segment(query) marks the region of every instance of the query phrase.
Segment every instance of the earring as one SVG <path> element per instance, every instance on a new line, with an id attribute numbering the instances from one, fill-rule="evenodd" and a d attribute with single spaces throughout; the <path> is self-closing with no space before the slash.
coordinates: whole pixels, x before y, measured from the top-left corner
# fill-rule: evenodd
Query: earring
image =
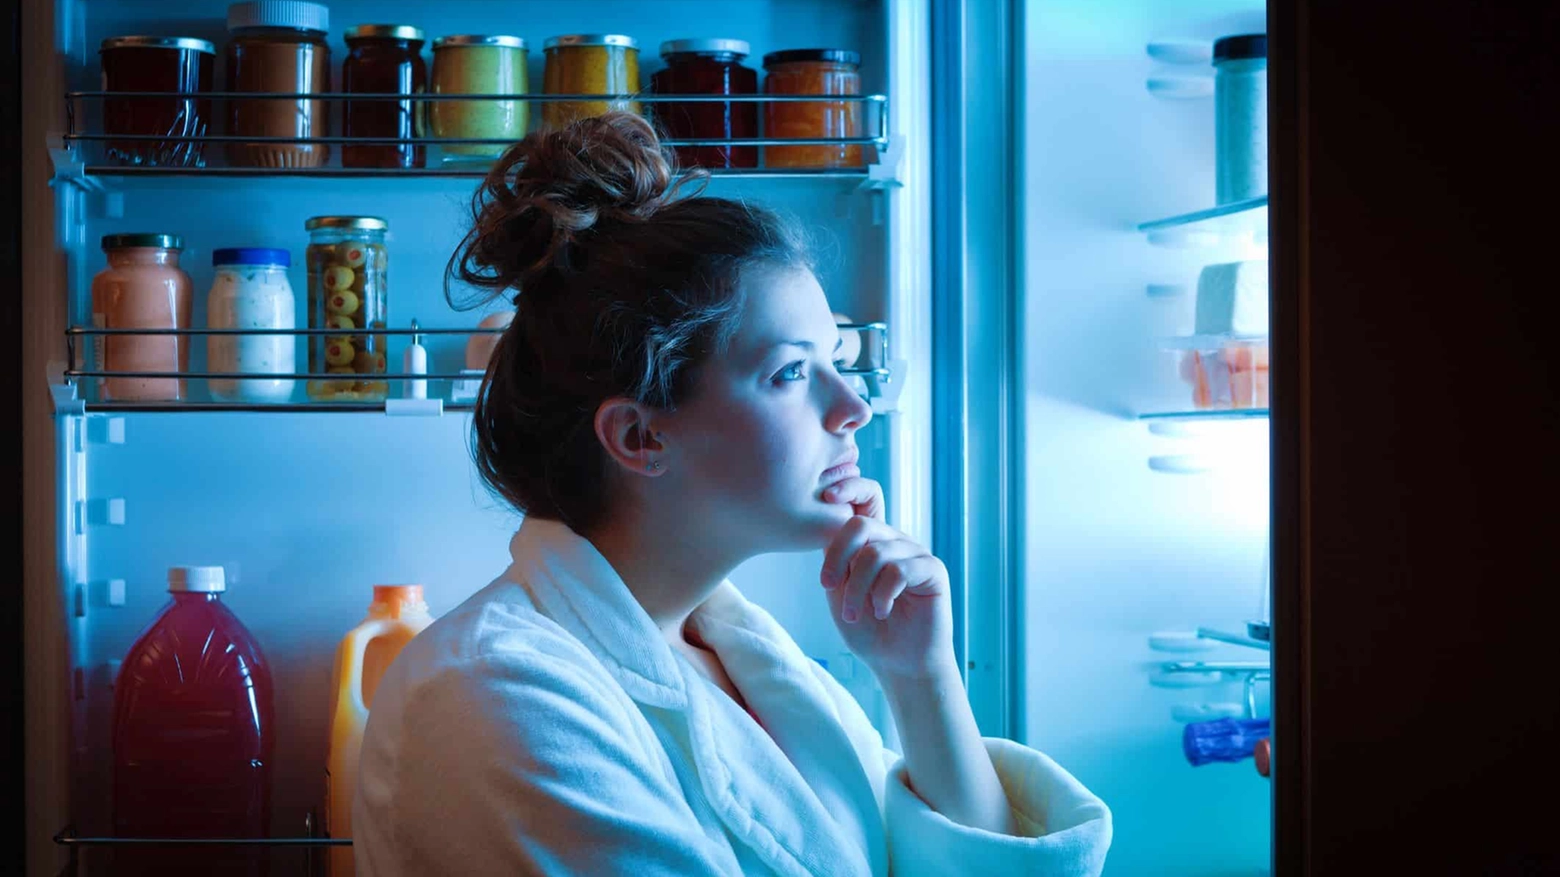
<path id="1" fill-rule="evenodd" d="M 645 464 L 646 471 L 659 471 L 662 467 L 660 461 L 652 461 Z"/>

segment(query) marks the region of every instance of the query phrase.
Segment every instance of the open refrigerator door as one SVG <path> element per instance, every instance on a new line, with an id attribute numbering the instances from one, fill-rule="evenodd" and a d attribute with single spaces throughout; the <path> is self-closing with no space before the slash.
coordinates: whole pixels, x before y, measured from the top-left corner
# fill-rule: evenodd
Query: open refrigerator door
<path id="1" fill-rule="evenodd" d="M 468 455 L 472 391 L 482 372 L 482 339 L 503 328 L 502 303 L 462 312 L 445 300 L 443 272 L 470 219 L 470 197 L 499 147 L 562 112 L 629 103 L 660 121 L 658 106 L 690 107 L 711 95 L 652 89 L 664 41 L 712 35 L 746 42 L 749 68 L 776 51 L 841 46 L 858 56 L 859 83 L 827 104 L 843 128 L 772 132 L 772 113 L 816 105 L 787 94 L 730 95 L 730 106 L 757 105 L 763 128 L 669 138 L 670 147 L 727 156 L 751 148 L 754 165 L 712 167 L 707 194 L 754 200 L 794 216 L 814 236 L 820 282 L 859 354 L 847 367 L 877 415 L 859 436 L 862 472 L 884 484 L 890 522 L 924 541 L 930 522 L 928 154 L 927 13 L 910 3 L 795 0 L 734 4 L 689 0 L 523 5 L 334 2 L 279 42 L 232 25 L 270 25 L 197 0 L 63 0 L 24 21 L 24 39 L 56 50 L 31 56 L 24 77 L 27 153 L 26 377 L 48 385 L 52 417 L 29 418 L 28 545 L 57 562 L 30 568 L 28 629 L 29 841 L 32 874 L 100 873 L 122 841 L 111 828 L 112 714 L 120 663 L 165 602 L 169 567 L 204 564 L 224 571 L 222 601 L 264 648 L 277 704 L 267 839 L 237 845 L 264 848 L 275 874 L 321 867 L 329 845 L 320 821 L 334 651 L 379 583 L 420 582 L 433 616 L 452 608 L 503 570 L 517 517 L 483 489 Z M 851 691 L 892 740 L 872 675 L 852 660 L 824 611 L 816 553 L 756 558 L 732 577 Z M 402 92 L 347 90 L 348 28 L 378 39 L 404 52 L 417 28 L 427 80 Z M 581 46 L 621 68 L 634 53 L 638 79 L 549 79 L 551 37 L 618 36 Z M 122 288 L 152 279 L 185 304 L 158 326 L 104 296 L 108 274 Z M 410 131 L 369 127 L 345 133 L 348 117 L 372 102 L 413 107 Z M 155 264 L 111 264 L 116 250 L 162 250 Z M 264 298 L 270 322 L 243 324 L 234 311 Z"/>

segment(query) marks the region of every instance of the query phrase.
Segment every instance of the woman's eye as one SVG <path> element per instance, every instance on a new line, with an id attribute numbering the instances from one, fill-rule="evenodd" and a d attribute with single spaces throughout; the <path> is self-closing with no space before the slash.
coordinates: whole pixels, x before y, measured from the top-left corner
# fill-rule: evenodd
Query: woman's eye
<path id="1" fill-rule="evenodd" d="M 786 366 L 777 373 L 777 379 L 783 381 L 798 381 L 804 379 L 805 375 L 803 371 L 804 361 L 796 361 Z"/>

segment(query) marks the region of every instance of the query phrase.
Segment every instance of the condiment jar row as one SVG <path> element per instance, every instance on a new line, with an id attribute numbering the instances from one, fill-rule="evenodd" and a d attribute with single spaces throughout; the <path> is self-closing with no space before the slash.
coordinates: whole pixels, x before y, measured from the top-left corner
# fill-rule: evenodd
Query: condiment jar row
<path id="1" fill-rule="evenodd" d="M 306 252 L 308 328 L 343 330 L 343 335 L 308 335 L 308 372 L 342 376 L 308 381 L 308 396 L 314 399 L 377 401 L 387 397 L 386 334 L 361 331 L 386 328 L 388 305 L 386 221 L 370 216 L 315 216 L 304 223 L 311 236 Z M 208 391 L 219 401 L 273 403 L 290 401 L 295 389 L 296 345 L 296 298 L 287 276 L 292 254 L 286 249 L 241 247 L 213 250 L 214 279 L 207 297 L 206 330 L 250 330 L 252 334 L 224 332 L 206 335 L 208 373 L 236 376 L 209 378 Z M 92 325 L 97 330 L 189 330 L 192 326 L 193 283 L 178 263 L 184 240 L 174 233 L 107 234 L 101 242 L 109 264 L 93 278 L 91 291 Z M 106 401 L 180 401 L 190 398 L 183 373 L 189 372 L 190 334 L 106 334 L 94 336 L 94 371 L 109 373 L 98 379 L 99 396 Z"/>
<path id="2" fill-rule="evenodd" d="M 440 144 L 442 162 L 490 161 L 526 134 L 532 121 L 527 102 L 481 97 L 464 100 L 417 100 L 418 95 L 529 95 L 526 40 L 511 35 L 448 35 L 434 40 L 431 71 L 422 59 L 425 31 L 409 25 L 371 24 L 352 27 L 343 34 L 349 51 L 340 71 L 342 92 L 389 97 L 345 101 L 342 135 L 363 141 L 344 145 L 340 159 L 345 167 L 414 168 L 426 166 L 424 145 L 393 142 L 428 136 L 442 140 L 494 140 Z M 153 138 L 108 141 L 109 157 L 128 164 L 184 167 L 205 165 L 202 138 L 212 133 L 210 101 L 214 47 L 209 41 L 182 37 L 127 36 L 105 39 L 100 47 L 104 92 L 166 92 L 186 98 L 110 97 L 104 101 L 104 133 Z M 234 3 L 229 9 L 225 92 L 247 94 L 319 94 L 331 92 L 327 6 L 300 0 Z M 307 98 L 227 100 L 226 134 L 257 139 L 226 143 L 228 165 L 278 168 L 326 166 L 331 156 L 330 143 L 284 141 L 326 138 L 330 130 L 330 101 Z M 542 94 L 636 94 L 642 92 L 637 41 L 620 34 L 574 34 L 547 38 Z M 749 43 L 734 39 L 669 40 L 659 48 L 667 67 L 651 76 L 650 91 L 670 95 L 758 95 L 758 73 L 741 63 L 750 53 Z M 860 54 L 842 49 L 796 49 L 765 54 L 765 95 L 860 96 Z M 664 102 L 652 104 L 667 137 L 679 139 L 759 138 L 759 108 L 756 102 Z M 764 133 L 769 138 L 849 139 L 862 137 L 863 115 L 859 100 L 764 103 Z M 869 146 L 834 144 L 766 147 L 763 164 L 770 167 L 855 167 L 872 160 Z M 641 110 L 638 102 L 626 101 L 549 101 L 542 103 L 541 124 L 551 128 L 612 109 Z M 757 149 L 749 146 L 678 147 L 682 163 L 707 167 L 757 167 Z"/>

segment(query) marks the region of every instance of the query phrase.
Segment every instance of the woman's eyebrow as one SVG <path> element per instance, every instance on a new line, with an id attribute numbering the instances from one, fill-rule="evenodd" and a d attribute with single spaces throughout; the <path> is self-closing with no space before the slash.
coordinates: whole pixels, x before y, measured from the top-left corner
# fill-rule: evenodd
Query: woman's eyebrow
<path id="1" fill-rule="evenodd" d="M 766 352 L 779 347 L 788 346 L 794 346 L 810 351 L 815 350 L 816 346 L 813 342 L 802 340 L 787 340 L 775 342 L 763 348 Z M 833 349 L 838 350 L 843 344 L 843 337 L 837 339 Z"/>

